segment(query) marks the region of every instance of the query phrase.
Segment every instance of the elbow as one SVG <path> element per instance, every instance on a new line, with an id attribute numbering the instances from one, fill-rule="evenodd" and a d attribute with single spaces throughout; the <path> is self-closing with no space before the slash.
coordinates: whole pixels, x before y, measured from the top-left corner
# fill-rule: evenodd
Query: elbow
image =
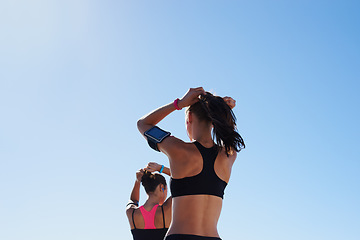
<path id="1" fill-rule="evenodd" d="M 140 133 L 143 134 L 144 134 L 145 130 L 146 132 L 145 125 L 147 124 L 145 124 L 143 119 L 139 119 L 137 122 L 137 127 Z"/>
<path id="2" fill-rule="evenodd" d="M 144 132 L 151 128 L 154 125 L 152 125 L 147 122 L 146 121 L 146 120 L 142 118 L 138 120 L 137 123 L 137 127 L 139 131 L 143 136 L 144 134 Z"/>
<path id="3" fill-rule="evenodd" d="M 140 118 L 137 122 L 137 127 L 140 132 L 141 132 L 141 127 L 143 124 L 143 120 L 141 119 Z"/>
<path id="4" fill-rule="evenodd" d="M 140 129 L 140 127 L 142 124 L 142 119 L 139 119 L 137 122 L 137 128 Z"/>

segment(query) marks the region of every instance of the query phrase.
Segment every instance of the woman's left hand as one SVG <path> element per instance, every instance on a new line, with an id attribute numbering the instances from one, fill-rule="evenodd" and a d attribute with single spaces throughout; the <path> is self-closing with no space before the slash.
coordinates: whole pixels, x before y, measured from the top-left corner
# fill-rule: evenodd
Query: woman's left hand
<path id="1" fill-rule="evenodd" d="M 160 171 L 161 169 L 162 164 L 161 166 L 160 164 L 153 162 L 149 162 L 148 164 L 144 169 L 150 172 Z"/>
<path id="2" fill-rule="evenodd" d="M 199 97 L 201 94 L 205 94 L 205 92 L 203 88 L 201 87 L 197 87 L 199 88 L 190 88 L 184 96 L 179 100 L 178 105 L 181 108 L 189 106 L 199 101 Z"/>
<path id="3" fill-rule="evenodd" d="M 225 96 L 227 97 L 223 97 L 223 99 L 232 110 L 235 106 L 236 104 L 236 102 L 233 98 L 229 97 Z"/>

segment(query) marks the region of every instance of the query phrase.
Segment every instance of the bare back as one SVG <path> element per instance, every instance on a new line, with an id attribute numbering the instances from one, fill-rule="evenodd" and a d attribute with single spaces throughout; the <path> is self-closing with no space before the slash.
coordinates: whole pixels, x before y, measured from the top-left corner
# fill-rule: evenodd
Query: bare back
<path id="1" fill-rule="evenodd" d="M 222 198 L 217 196 L 202 194 L 195 195 L 188 195 L 176 197 L 173 197 L 173 204 L 172 221 L 167 235 L 176 234 L 190 234 L 213 237 L 219 237 L 217 230 L 217 225 L 220 215 L 222 207 Z M 169 156 L 172 179 L 180 179 L 197 175 L 203 170 L 203 158 L 201 154 L 194 144 L 195 143 L 186 143 L 173 137 L 169 137 L 164 143 L 164 145 L 172 144 L 176 146 L 172 152 L 172 150 L 165 152 Z M 236 153 L 228 157 L 222 148 L 217 155 L 214 164 L 214 169 L 216 174 L 219 178 L 227 183 L 229 180 L 232 166 L 236 158 Z M 212 146 L 204 146 L 208 148 Z"/>

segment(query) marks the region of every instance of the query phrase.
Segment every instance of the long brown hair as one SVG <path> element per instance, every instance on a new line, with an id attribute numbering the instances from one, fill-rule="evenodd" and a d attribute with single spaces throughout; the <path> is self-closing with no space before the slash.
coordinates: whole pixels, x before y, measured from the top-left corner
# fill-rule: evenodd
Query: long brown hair
<path id="1" fill-rule="evenodd" d="M 226 153 L 228 157 L 234 149 L 237 153 L 238 152 L 245 147 L 245 143 L 240 135 L 237 131 L 236 122 L 236 118 L 232 110 L 223 99 L 222 97 L 216 96 L 208 92 L 205 94 L 201 95 L 199 101 L 189 107 L 187 111 L 194 113 L 198 118 L 201 121 L 211 122 L 213 126 L 212 134 L 218 146 L 224 147 Z"/>

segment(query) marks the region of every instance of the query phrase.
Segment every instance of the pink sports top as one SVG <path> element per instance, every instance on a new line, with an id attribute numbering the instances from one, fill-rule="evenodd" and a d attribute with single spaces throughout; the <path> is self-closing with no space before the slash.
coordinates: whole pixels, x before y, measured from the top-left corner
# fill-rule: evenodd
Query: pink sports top
<path id="1" fill-rule="evenodd" d="M 144 219 L 145 225 L 144 229 L 156 229 L 155 224 L 154 226 L 155 215 L 157 208 L 159 205 L 160 204 L 156 204 L 150 211 L 148 211 L 142 206 L 139 208 L 141 212 Z"/>
<path id="2" fill-rule="evenodd" d="M 163 240 L 167 232 L 168 228 L 165 228 L 165 219 L 163 207 L 162 205 L 161 207 L 163 219 L 163 228 L 160 228 L 156 229 L 154 223 L 156 210 L 159 205 L 157 203 L 150 212 L 146 211 L 143 206 L 139 208 L 141 212 L 144 219 L 145 225 L 144 229 L 140 229 L 136 228 L 134 218 L 135 207 L 133 210 L 132 215 L 133 224 L 135 228 L 131 230 L 133 237 L 134 240 L 149 240 L 147 239 L 156 240 Z"/>

